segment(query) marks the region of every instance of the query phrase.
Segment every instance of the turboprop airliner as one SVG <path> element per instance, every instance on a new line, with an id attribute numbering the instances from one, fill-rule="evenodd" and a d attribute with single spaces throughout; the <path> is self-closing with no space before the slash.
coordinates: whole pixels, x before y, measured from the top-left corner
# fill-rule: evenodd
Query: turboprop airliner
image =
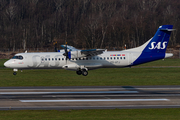
<path id="1" fill-rule="evenodd" d="M 80 50 L 66 44 L 61 46 L 65 49 L 59 52 L 51 52 L 29 53 L 20 53 L 16 54 L 13 58 L 5 62 L 4 65 L 5 67 L 14 69 L 13 70 L 13 75 L 16 75 L 18 70 L 29 69 L 63 69 L 77 71 L 75 72 L 79 75 L 87 76 L 88 75 L 88 71 L 91 70 L 101 68 L 116 68 L 129 67 L 157 60 L 166 58 L 171 57 L 174 55 L 170 53 L 166 53 L 166 49 L 169 41 L 170 35 L 173 30 L 173 25 L 163 25 L 158 28 L 158 29 L 156 33 L 152 38 L 142 45 L 138 47 L 130 49 L 119 51 L 108 51 L 105 49 L 98 49 Z"/>

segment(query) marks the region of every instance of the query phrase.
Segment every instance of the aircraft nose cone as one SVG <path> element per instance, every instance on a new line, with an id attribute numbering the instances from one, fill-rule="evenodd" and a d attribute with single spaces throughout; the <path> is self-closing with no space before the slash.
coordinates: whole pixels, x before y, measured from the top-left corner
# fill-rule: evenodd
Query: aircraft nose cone
<path id="1" fill-rule="evenodd" d="M 4 66 L 7 67 L 9 66 L 7 61 L 6 63 L 5 61 Z"/>

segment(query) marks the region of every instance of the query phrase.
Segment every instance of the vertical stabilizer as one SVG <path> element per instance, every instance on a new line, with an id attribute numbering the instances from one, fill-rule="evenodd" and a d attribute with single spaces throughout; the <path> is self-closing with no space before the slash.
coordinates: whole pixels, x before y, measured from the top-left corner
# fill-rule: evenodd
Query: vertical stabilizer
<path id="1" fill-rule="evenodd" d="M 133 62 L 133 65 L 137 65 L 139 64 L 148 62 L 161 59 L 165 58 L 165 54 L 167 46 L 169 42 L 169 40 L 171 33 L 174 29 L 172 29 L 173 27 L 173 25 L 162 25 L 164 26 L 160 26 L 157 31 L 153 38 L 148 42 L 150 43 L 146 43 L 147 45 L 142 51 L 141 55 Z"/>
<path id="2" fill-rule="evenodd" d="M 147 52 L 158 53 L 165 53 L 169 40 L 171 33 L 173 30 L 172 28 L 174 27 L 171 25 L 162 25 L 164 26 L 160 26 L 156 33 L 149 43 L 146 47 L 143 52 Z"/>

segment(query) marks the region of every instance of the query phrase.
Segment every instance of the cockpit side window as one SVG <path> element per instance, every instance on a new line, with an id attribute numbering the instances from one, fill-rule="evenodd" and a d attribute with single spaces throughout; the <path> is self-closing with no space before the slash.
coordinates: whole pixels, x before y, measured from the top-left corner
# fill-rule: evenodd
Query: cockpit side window
<path id="1" fill-rule="evenodd" d="M 19 56 L 19 59 L 22 60 L 23 58 L 23 56 Z"/>
<path id="2" fill-rule="evenodd" d="M 15 56 L 11 59 L 17 59 L 22 60 L 23 58 L 23 56 L 19 55 L 20 56 Z"/>

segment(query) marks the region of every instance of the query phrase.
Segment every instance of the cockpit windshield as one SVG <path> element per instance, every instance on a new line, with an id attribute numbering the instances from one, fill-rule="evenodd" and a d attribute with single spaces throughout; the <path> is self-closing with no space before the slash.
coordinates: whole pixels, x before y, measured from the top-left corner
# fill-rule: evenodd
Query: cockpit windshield
<path id="1" fill-rule="evenodd" d="M 11 59 L 17 59 L 22 60 L 23 58 L 23 56 L 19 55 L 20 56 L 15 56 Z"/>

